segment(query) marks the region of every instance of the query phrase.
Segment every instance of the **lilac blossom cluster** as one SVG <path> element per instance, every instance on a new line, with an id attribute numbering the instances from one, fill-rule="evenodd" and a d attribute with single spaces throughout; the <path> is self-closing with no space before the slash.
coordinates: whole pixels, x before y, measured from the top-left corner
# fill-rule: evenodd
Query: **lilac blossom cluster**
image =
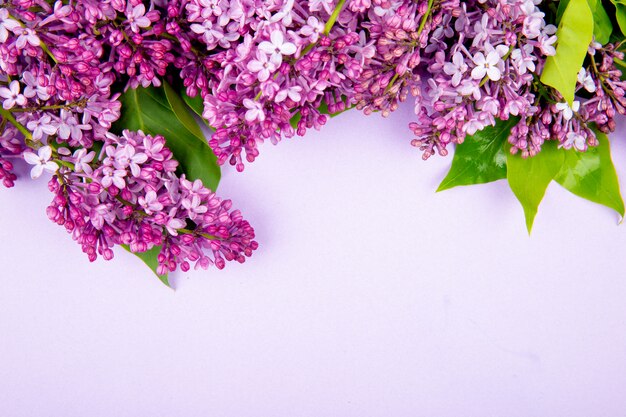
<path id="1" fill-rule="evenodd" d="M 184 271 L 189 270 L 191 261 L 198 267 L 206 268 L 214 263 L 221 270 L 227 261 L 235 260 L 242 262 L 257 248 L 252 227 L 242 217 L 238 210 L 231 210 L 231 201 L 223 200 L 197 180 L 192 182 L 176 174 L 177 163 L 161 136 L 152 137 L 141 132 L 124 131 L 121 136 L 108 135 L 100 153 L 82 148 L 71 154 L 68 148 L 62 147 L 54 150 L 49 146 L 40 147 L 37 154 L 28 151 L 24 156 L 33 166 L 33 175 L 37 176 L 46 170 L 57 173 L 49 183 L 49 188 L 56 196 L 47 210 L 48 218 L 67 229 L 92 261 L 100 254 L 107 260 L 113 257 L 112 246 L 122 244 L 129 245 L 131 252 L 144 252 L 156 246 L 163 247 L 158 256 L 159 266 L 157 272 L 162 275 L 173 271 L 179 266 Z M 60 168 L 57 164 L 70 165 L 71 169 Z"/>
<path id="2" fill-rule="evenodd" d="M 537 6 L 542 2 L 534 0 L 465 1 L 460 9 L 444 13 L 447 29 L 435 30 L 422 54 L 428 76 L 416 95 L 416 113 L 419 119 L 410 126 L 416 136 L 412 143 L 423 151 L 425 159 L 436 152 L 445 156 L 447 143 L 462 143 L 465 138 L 501 120 L 517 117 L 520 121 L 513 128 L 509 137 L 512 153 L 520 153 L 525 157 L 537 154 L 546 140 L 557 140 L 560 147 L 582 151 L 599 143 L 590 126 L 594 124 L 606 133 L 615 130 L 614 114 L 624 114 L 624 90 L 626 84 L 620 80 L 621 73 L 614 65 L 613 57 L 622 56 L 611 44 L 603 46 L 595 42 L 589 47 L 588 59 L 578 75 L 577 98 L 571 107 L 556 90 L 541 84 L 540 77 L 546 58 L 555 54 L 556 26 L 546 23 L 544 13 Z"/>
<path id="3" fill-rule="evenodd" d="M 118 97 L 123 89 L 161 85 L 173 64 L 184 67 L 184 54 L 178 54 L 165 28 L 168 2 L 160 1 L 117 0 L 68 2 L 64 1 L 13 0 L 0 2 L 0 172 L 0 179 L 7 188 L 14 185 L 13 161 L 19 157 L 32 165 L 31 178 L 37 178 L 45 172 L 53 175 L 48 186 L 55 197 L 46 212 L 52 221 L 64 226 L 93 262 L 100 254 L 105 260 L 113 257 L 112 246 L 124 244 L 133 252 L 143 252 L 160 246 L 158 273 L 163 274 L 179 268 L 189 270 L 191 262 L 202 269 L 214 264 L 221 269 L 227 260 L 242 262 L 257 248 L 253 229 L 228 200 L 222 200 L 199 181 L 189 181 L 180 171 L 163 137 L 146 135 L 140 131 L 116 135 L 112 130 L 113 123 L 120 118 L 121 104 Z"/>
<path id="4" fill-rule="evenodd" d="M 189 94 L 201 93 L 205 104 L 204 115 L 217 130 L 210 143 L 222 163 L 228 161 L 241 170 L 258 156 L 258 144 L 266 140 L 276 143 L 295 134 L 302 135 L 310 128 L 321 128 L 328 116 L 354 106 L 368 114 L 379 111 L 385 117 L 410 96 L 415 96 L 416 122 L 409 125 L 416 137 L 411 143 L 422 150 L 425 159 L 436 153 L 446 155 L 448 143 L 457 143 L 500 120 L 520 118 L 509 139 L 513 151 L 528 157 L 536 154 L 545 140 L 557 139 L 562 147 L 582 150 L 598 142 L 589 126 L 594 123 L 612 131 L 611 120 L 615 113 L 623 113 L 623 85 L 610 57 L 618 54 L 613 46 L 591 45 L 588 63 L 581 71 L 578 88 L 582 98 L 570 107 L 557 91 L 541 84 L 539 78 L 547 57 L 555 55 L 556 27 L 547 23 L 539 0 L 417 0 L 410 1 L 382 0 L 361 1 L 351 0 L 278 1 L 257 2 L 218 0 L 191 0 L 169 9 L 172 16 L 181 16 L 190 29 L 171 34 L 187 36 L 190 44 L 203 43 L 197 49 L 210 55 L 203 62 L 206 71 L 199 71 L 200 65 L 184 69 L 182 74 Z M 594 58 L 604 65 L 593 65 Z"/>

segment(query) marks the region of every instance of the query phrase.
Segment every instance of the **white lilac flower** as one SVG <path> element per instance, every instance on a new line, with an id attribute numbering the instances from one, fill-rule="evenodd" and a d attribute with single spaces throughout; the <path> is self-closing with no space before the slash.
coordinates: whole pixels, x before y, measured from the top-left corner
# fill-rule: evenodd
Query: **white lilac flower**
<path id="1" fill-rule="evenodd" d="M 245 119 L 249 122 L 253 122 L 257 120 L 261 122 L 265 120 L 265 114 L 260 103 L 256 101 L 249 99 L 245 99 L 242 104 L 248 109 L 245 114 Z"/>
<path id="2" fill-rule="evenodd" d="M 595 92 L 597 87 L 596 86 L 595 82 L 592 77 L 591 74 L 588 73 L 585 68 L 581 68 L 579 72 L 577 77 L 578 81 L 583 87 L 586 90 L 591 93 Z"/>
<path id="3" fill-rule="evenodd" d="M 555 105 L 556 109 L 560 112 L 562 112 L 564 118 L 568 121 L 572 119 L 574 114 L 575 113 L 579 111 L 580 107 L 580 102 L 578 101 L 574 101 L 572 106 L 571 108 L 567 102 L 562 102 L 558 103 Z"/>
<path id="4" fill-rule="evenodd" d="M 567 135 L 567 139 L 563 142 L 562 147 L 566 149 L 571 149 L 572 147 L 579 151 L 585 151 L 587 147 L 586 138 L 580 134 L 576 132 L 569 132 Z"/>
<path id="5" fill-rule="evenodd" d="M 10 18 L 8 10 L 5 7 L 0 10 L 0 43 L 4 43 L 8 40 L 9 31 L 13 32 L 21 26 L 15 19 Z"/>
<path id="6" fill-rule="evenodd" d="M 501 71 L 499 66 L 503 60 L 497 50 L 492 50 L 486 56 L 481 52 L 477 52 L 472 59 L 476 66 L 471 73 L 472 78 L 476 80 L 481 80 L 486 76 L 493 81 L 499 81 L 501 78 Z"/>
<path id="7" fill-rule="evenodd" d="M 260 82 L 264 82 L 268 80 L 270 76 L 270 73 L 274 72 L 278 67 L 271 61 L 267 55 L 263 53 L 258 53 L 256 59 L 248 61 L 247 68 L 252 72 L 257 74 L 257 77 Z"/>
<path id="8" fill-rule="evenodd" d="M 50 115 L 45 114 L 38 119 L 33 119 L 27 123 L 27 128 L 32 132 L 32 136 L 33 140 L 40 141 L 44 138 L 44 133 L 46 136 L 53 135 L 57 132 L 57 125 L 53 124 Z"/>
<path id="9" fill-rule="evenodd" d="M 34 179 L 38 178 L 42 175 L 44 171 L 51 173 L 55 172 L 60 168 L 56 162 L 50 160 L 52 155 L 52 150 L 50 146 L 44 146 L 38 149 L 37 154 L 30 152 L 24 152 L 23 156 L 25 161 L 33 166 L 30 173 L 31 178 Z"/>
<path id="10" fill-rule="evenodd" d="M 0 87 L 0 95 L 3 99 L 3 107 L 6 111 L 12 108 L 16 105 L 23 106 L 27 103 L 26 97 L 20 93 L 20 83 L 16 80 L 12 80 L 8 87 Z"/>
<path id="11" fill-rule="evenodd" d="M 468 67 L 461 52 L 456 51 L 452 58 L 452 62 L 446 62 L 443 69 L 446 74 L 452 76 L 452 86 L 456 87 L 460 83 L 462 78 L 466 71 L 467 71 Z"/>
<path id="12" fill-rule="evenodd" d="M 270 41 L 264 41 L 259 44 L 259 50 L 260 50 L 270 56 L 270 60 L 276 65 L 278 66 L 282 63 L 283 55 L 294 55 L 297 49 L 295 44 L 285 41 L 283 32 L 279 30 L 273 30 L 270 36 Z"/>

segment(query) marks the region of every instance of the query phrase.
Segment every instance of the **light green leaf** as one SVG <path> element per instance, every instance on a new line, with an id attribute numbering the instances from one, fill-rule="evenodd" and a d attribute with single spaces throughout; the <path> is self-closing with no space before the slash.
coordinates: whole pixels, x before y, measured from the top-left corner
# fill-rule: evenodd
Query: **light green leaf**
<path id="1" fill-rule="evenodd" d="M 563 165 L 561 170 L 555 178 L 555 181 L 568 190 L 578 196 L 613 209 L 623 217 L 625 213 L 624 202 L 620 190 L 617 174 L 611 158 L 609 141 L 605 134 L 598 132 L 596 134 L 600 143 L 596 148 L 590 148 L 585 152 L 579 152 L 573 149 L 566 151 Z"/>
<path id="2" fill-rule="evenodd" d="M 436 191 L 443 191 L 458 186 L 487 183 L 506 178 L 507 174 L 506 161 L 507 157 L 503 146 L 507 140 L 511 130 L 518 122 L 520 118 L 512 118 L 506 121 L 499 120 L 495 126 L 490 126 L 472 136 L 468 136 L 463 143 L 456 146 L 451 168 L 449 172 Z"/>
<path id="3" fill-rule="evenodd" d="M 601 1 L 595 0 L 587 0 L 594 17 L 594 31 L 593 31 L 596 41 L 604 45 L 609 42 L 613 30 L 613 26 L 609 16 Z M 558 4 L 556 23 L 559 24 L 570 0 L 561 0 Z"/>
<path id="4" fill-rule="evenodd" d="M 168 146 L 180 164 L 181 171 L 191 180 L 200 179 L 206 187 L 215 190 L 221 177 L 221 172 L 215 156 L 204 137 L 200 128 L 185 106 L 180 98 L 168 84 L 158 88 L 152 87 L 127 90 L 120 98 L 122 105 L 122 116 L 113 127 L 118 131 L 125 129 L 134 130 L 141 130 L 148 134 L 164 136 Z"/>
<path id="5" fill-rule="evenodd" d="M 140 258 L 154 273 L 166 286 L 171 287 L 168 278 L 168 274 L 162 275 L 157 274 L 158 263 L 158 259 L 157 258 L 161 250 L 161 246 L 156 246 L 146 252 L 138 253 L 131 252 L 128 245 L 121 245 L 124 249 Z"/>
<path id="6" fill-rule="evenodd" d="M 573 104 L 578 73 L 582 67 L 589 46 L 592 40 L 594 28 L 594 16 L 586 0 L 570 0 L 563 14 L 557 33 L 558 42 L 555 56 L 548 57 L 541 77 L 543 83 L 558 90 L 572 107 Z"/>
<path id="7" fill-rule="evenodd" d="M 564 152 L 558 149 L 555 141 L 548 141 L 543 144 L 542 149 L 536 156 L 524 159 L 519 155 L 513 155 L 507 152 L 507 178 L 510 186 L 513 192 L 522 205 L 525 215 L 527 228 L 529 233 L 531 232 L 533 223 L 539 206 L 545 194 L 547 187 L 559 172 L 563 164 L 564 158 Z M 508 151 L 510 146 L 505 146 Z"/>
<path id="8" fill-rule="evenodd" d="M 626 34 L 626 4 L 622 1 L 612 1 L 614 4 L 616 8 L 616 19 L 622 33 L 622 34 Z"/>

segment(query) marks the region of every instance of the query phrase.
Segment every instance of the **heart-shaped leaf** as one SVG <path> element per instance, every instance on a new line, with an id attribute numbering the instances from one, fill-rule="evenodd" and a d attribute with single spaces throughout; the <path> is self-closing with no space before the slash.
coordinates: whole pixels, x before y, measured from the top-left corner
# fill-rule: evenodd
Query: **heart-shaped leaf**
<path id="1" fill-rule="evenodd" d="M 503 146 L 509 137 L 511 129 L 518 123 L 519 118 L 512 118 L 506 121 L 498 120 L 495 126 L 489 126 L 473 135 L 466 137 L 464 142 L 456 146 L 451 168 L 439 187 L 437 191 L 443 191 L 458 186 L 488 183 L 508 177 L 506 163 L 507 157 Z"/>
<path id="2" fill-rule="evenodd" d="M 586 199 L 613 209 L 623 217 L 625 213 L 624 202 L 620 191 L 619 182 L 615 168 L 611 158 L 609 141 L 606 135 L 596 132 L 597 137 L 600 143 L 597 147 L 590 148 L 585 152 L 579 152 L 573 149 L 564 152 L 565 154 L 563 166 L 554 180 L 574 194 Z"/>
<path id="3" fill-rule="evenodd" d="M 529 233 L 531 232 L 533 223 L 539 206 L 545 194 L 547 187 L 560 171 L 564 160 L 564 152 L 557 148 L 555 141 L 548 141 L 543 144 L 542 149 L 536 156 L 524 159 L 519 155 L 513 155 L 507 151 L 507 178 L 510 186 L 513 192 L 522 205 L 525 215 L 527 228 Z M 510 149 L 509 145 L 506 149 Z"/>

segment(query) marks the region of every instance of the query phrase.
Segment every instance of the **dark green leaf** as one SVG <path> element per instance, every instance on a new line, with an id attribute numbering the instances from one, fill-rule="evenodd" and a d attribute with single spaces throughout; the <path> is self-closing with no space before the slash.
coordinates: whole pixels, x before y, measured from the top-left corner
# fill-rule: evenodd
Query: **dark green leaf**
<path id="1" fill-rule="evenodd" d="M 507 174 L 506 161 L 507 157 L 503 146 L 507 140 L 511 130 L 518 122 L 519 118 L 512 118 L 506 121 L 498 121 L 495 126 L 488 127 L 472 136 L 466 138 L 464 142 L 456 147 L 450 171 L 440 185 L 437 191 L 443 191 L 458 186 L 487 183 L 506 178 Z"/>
<path id="2" fill-rule="evenodd" d="M 593 36 L 594 24 L 594 18 L 587 0 L 570 0 L 562 16 L 557 33 L 558 42 L 556 55 L 548 57 L 541 77 L 541 82 L 558 90 L 571 107 L 573 104 L 578 72 L 582 66 Z"/>
<path id="3" fill-rule="evenodd" d="M 179 96 L 165 83 L 162 88 L 141 88 L 129 90 L 122 95 L 122 116 L 114 126 L 118 132 L 124 129 L 135 130 L 141 130 L 148 134 L 164 136 L 169 147 L 180 164 L 181 170 L 191 180 L 200 179 L 206 187 L 215 190 L 221 177 L 220 169 L 214 155 L 195 120 L 187 110 Z"/>
<path id="4" fill-rule="evenodd" d="M 180 170 L 191 180 L 200 179 L 206 187 L 215 190 L 220 182 L 221 172 L 215 157 L 206 140 L 200 128 L 182 100 L 168 84 L 164 83 L 163 87 L 157 88 L 153 87 L 128 90 L 121 96 L 122 108 L 122 116 L 113 127 L 114 131 L 120 132 L 125 129 L 134 130 L 141 130 L 147 134 L 165 136 L 167 145 L 180 165 Z M 145 253 L 136 253 L 155 273 L 158 265 L 157 258 L 161 248 L 155 248 Z M 169 285 L 167 276 L 158 276 L 165 284 Z"/>
<path id="5" fill-rule="evenodd" d="M 611 158 L 609 141 L 605 134 L 597 132 L 597 136 L 600 143 L 598 147 L 590 148 L 585 152 L 579 152 L 573 149 L 565 152 L 564 164 L 554 180 L 574 194 L 586 199 L 606 206 L 613 209 L 623 217 L 625 213 L 624 203 L 620 191 L 619 183 L 616 171 Z"/>
<path id="6" fill-rule="evenodd" d="M 558 149 L 555 141 L 548 141 L 543 144 L 542 150 L 535 156 L 524 159 L 519 155 L 513 155 L 507 151 L 507 178 L 510 186 L 513 192 L 522 205 L 525 215 L 527 228 L 529 233 L 531 232 L 533 223 L 539 206 L 545 194 L 547 187 L 559 172 L 563 164 L 564 158 L 564 152 Z M 510 145 L 505 148 L 510 149 Z"/>
<path id="7" fill-rule="evenodd" d="M 210 127 L 207 120 L 203 117 L 204 107 L 204 103 L 202 98 L 199 93 L 195 97 L 191 97 L 187 95 L 185 89 L 183 88 L 180 95 L 185 103 L 195 114 L 199 116 L 206 125 Z"/>
<path id="8" fill-rule="evenodd" d="M 129 246 L 125 245 L 121 245 L 124 249 L 140 258 L 154 273 L 165 285 L 169 287 L 170 285 L 168 278 L 168 274 L 162 275 L 157 274 L 158 263 L 158 259 L 157 258 L 161 250 L 161 246 L 154 246 L 151 250 L 141 253 L 135 253 L 131 252 Z"/>

